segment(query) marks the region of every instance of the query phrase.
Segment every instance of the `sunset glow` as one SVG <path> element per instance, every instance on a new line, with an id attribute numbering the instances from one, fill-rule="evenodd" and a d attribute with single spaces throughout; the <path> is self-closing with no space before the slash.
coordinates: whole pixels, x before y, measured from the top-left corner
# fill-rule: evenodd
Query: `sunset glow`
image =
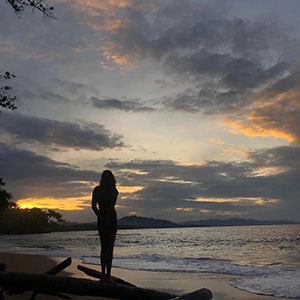
<path id="1" fill-rule="evenodd" d="M 18 206 L 23 209 L 24 208 L 31 208 L 35 207 L 49 209 L 73 210 L 81 210 L 85 208 L 86 207 L 91 207 L 87 200 L 91 201 L 91 196 L 84 196 L 86 197 L 82 197 L 60 198 L 50 198 L 46 197 L 42 198 L 33 198 L 21 199 L 17 201 Z"/>
<path id="2" fill-rule="evenodd" d="M 32 274 L 46 272 L 51 262 L 66 266 L 72 257 L 98 271 L 99 290 L 94 289 L 82 273 L 67 274 L 69 278 L 51 278 L 61 285 L 61 291 L 75 297 L 84 290 L 87 298 L 97 292 L 99 297 L 141 299 L 149 297 L 164 298 L 164 290 L 170 293 L 169 298 L 240 299 L 300 299 L 300 188 L 300 0 L 0 0 L 0 234 L 1 240 L 0 261 L 13 271 L 28 272 L 28 284 L 19 287 L 33 293 L 62 296 L 52 287 L 37 287 L 30 291 Z M 0 271 L 0 283 L 7 277 L 2 293 L 15 286 L 19 289 L 17 277 Z M 119 273 L 137 286 L 122 286 L 111 276 Z M 62 289 L 69 279 L 79 283 L 72 291 Z M 146 294 L 138 286 L 149 288 Z"/>
<path id="3" fill-rule="evenodd" d="M 240 133 L 250 137 L 272 137 L 278 139 L 283 139 L 288 141 L 289 142 L 293 142 L 295 139 L 295 137 L 289 133 L 286 132 L 278 128 L 279 129 L 268 129 L 263 126 L 264 125 L 259 122 L 263 120 L 262 119 L 252 116 L 245 120 L 224 120 L 224 126 L 230 127 L 229 131 L 234 134 L 238 134 Z"/>
<path id="4" fill-rule="evenodd" d="M 0 125 L 0 170 L 7 189 L 21 208 L 35 207 L 57 209 L 71 221 L 89 222 L 95 216 L 90 206 L 93 189 L 98 184 L 103 170 L 111 170 L 115 177 L 118 191 L 117 212 L 119 217 L 136 214 L 143 216 L 165 218 L 175 222 L 209 218 L 215 216 L 271 219 L 275 216 L 288 220 L 299 220 L 299 205 L 296 179 L 299 173 L 300 147 L 300 76 L 299 67 L 300 39 L 298 33 L 300 26 L 298 15 L 300 2 L 272 0 L 258 1 L 214 1 L 197 0 L 193 1 L 87 0 L 50 0 L 55 18 L 45 22 L 40 11 L 34 15 L 26 9 L 19 20 L 6 1 L 0 1 L 0 19 L 4 25 L 0 29 L 0 75 L 8 71 L 17 76 L 8 80 L 0 76 L 0 96 L 3 91 L 16 98 L 16 112 L 1 106 Z"/>

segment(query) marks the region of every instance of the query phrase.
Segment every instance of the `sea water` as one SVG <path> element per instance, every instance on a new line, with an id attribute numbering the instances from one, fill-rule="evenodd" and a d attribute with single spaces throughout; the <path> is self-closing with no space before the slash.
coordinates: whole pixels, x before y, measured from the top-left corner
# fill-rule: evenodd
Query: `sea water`
<path id="1" fill-rule="evenodd" d="M 272 226 L 217 227 L 155 229 L 123 230 L 118 231 L 115 247 L 113 265 L 122 268 L 139 270 L 202 273 L 206 272 L 236 275 L 238 278 L 231 279 L 229 283 L 238 288 L 257 293 L 276 296 L 300 298 L 300 225 L 277 225 Z M 97 231 L 81 231 L 79 232 L 61 232 L 44 234 L 0 236 L 0 252 L 6 252 L 35 254 L 51 256 L 81 258 L 85 263 L 99 264 L 99 239 Z"/>

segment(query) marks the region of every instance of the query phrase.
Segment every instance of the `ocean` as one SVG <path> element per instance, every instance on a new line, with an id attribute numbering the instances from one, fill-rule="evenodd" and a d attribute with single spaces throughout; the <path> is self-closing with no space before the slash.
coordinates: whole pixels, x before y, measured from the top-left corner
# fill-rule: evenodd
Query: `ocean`
<path id="1" fill-rule="evenodd" d="M 251 292 L 282 297 L 300 298 L 300 225 L 274 225 L 272 226 L 216 227 L 155 229 L 123 230 L 118 231 L 115 247 L 113 265 L 122 268 L 138 270 L 204 273 L 222 273 L 237 276 L 228 282 L 238 288 Z M 78 232 L 61 232 L 42 234 L 0 236 L 1 245 L 0 252 L 35 254 L 51 256 L 81 258 L 86 263 L 99 264 L 99 253 L 100 245 L 97 231 L 82 231 Z"/>

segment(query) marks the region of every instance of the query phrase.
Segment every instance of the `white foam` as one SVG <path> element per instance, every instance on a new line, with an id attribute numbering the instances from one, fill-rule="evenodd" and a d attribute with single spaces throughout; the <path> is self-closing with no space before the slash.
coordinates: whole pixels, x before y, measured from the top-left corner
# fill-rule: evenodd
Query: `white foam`
<path id="1" fill-rule="evenodd" d="M 205 247 L 199 247 L 199 240 L 203 239 L 203 230 L 185 229 L 175 235 L 169 230 L 160 230 L 158 235 L 156 231 L 147 230 L 138 232 L 132 231 L 120 232 L 117 241 L 113 265 L 128 269 L 158 271 L 205 273 L 219 273 L 235 275 L 240 277 L 230 280 L 230 284 L 241 289 L 256 293 L 275 296 L 300 298 L 299 239 L 292 237 L 287 241 L 292 245 L 293 251 L 286 252 L 286 239 L 280 247 L 284 250 L 279 253 L 271 249 L 278 249 L 279 237 L 282 236 L 278 232 L 273 239 L 269 240 L 269 230 L 257 241 L 257 235 L 253 234 L 252 239 L 241 242 L 232 242 L 230 232 L 235 229 L 222 229 L 223 243 L 219 238 L 218 234 L 212 239 L 212 231 L 207 232 L 208 239 L 204 241 Z M 81 258 L 85 262 L 99 265 L 99 242 L 97 232 L 72 232 L 68 233 L 59 233 L 18 236 L 1 236 L 1 252 L 7 252 L 35 254 L 51 256 Z M 288 268 L 283 265 L 298 266 L 297 268 Z M 232 260 L 215 259 L 225 257 Z M 200 255 L 205 255 L 210 257 L 199 258 Z M 262 262 L 267 264 L 261 267 Z M 244 261 L 245 265 L 238 263 Z M 240 227 L 240 231 L 246 230 Z M 256 267 L 255 263 L 261 265 Z M 270 257 L 265 256 L 269 254 L 270 250 Z"/>
<path id="2" fill-rule="evenodd" d="M 280 297 L 296 298 L 300 298 L 300 268 L 284 268 L 277 265 L 259 266 L 239 265 L 226 260 L 204 259 L 195 259 L 154 256 L 140 255 L 139 256 L 119 257 L 115 257 L 113 264 L 116 266 L 128 269 L 140 270 L 159 271 L 206 273 L 220 273 L 241 276 L 241 277 L 230 280 L 230 284 L 240 289 L 259 294 L 268 295 L 272 295 Z M 97 264 L 99 261 L 99 257 L 89 257 L 84 259 L 85 262 Z"/>
<path id="3" fill-rule="evenodd" d="M 261 276 L 249 277 L 242 277 L 233 279 L 228 282 L 238 288 L 251 292 L 260 294 L 269 295 L 280 297 L 296 298 L 300 298 L 300 269 L 293 269 L 289 270 L 278 270 L 278 274 L 270 274 Z"/>

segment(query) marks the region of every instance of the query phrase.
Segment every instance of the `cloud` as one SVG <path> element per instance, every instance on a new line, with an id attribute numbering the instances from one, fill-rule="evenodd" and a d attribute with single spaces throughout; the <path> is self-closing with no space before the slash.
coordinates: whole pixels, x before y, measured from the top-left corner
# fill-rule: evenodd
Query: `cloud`
<path id="1" fill-rule="evenodd" d="M 300 147 L 282 146 L 270 149 L 259 150 L 251 152 L 248 152 L 248 156 L 255 164 L 257 168 L 260 167 L 264 168 L 269 167 L 274 167 L 279 168 L 284 171 L 289 171 L 300 169 L 300 159 L 299 161 L 300 153 Z"/>
<path id="2" fill-rule="evenodd" d="M 299 143 L 299 114 L 297 109 L 286 102 L 271 103 L 272 99 L 266 101 L 265 106 L 255 104 L 263 93 L 269 92 L 270 85 L 273 93 L 293 88 L 297 84 L 298 72 L 283 79 L 286 74 L 292 71 L 299 57 L 300 44 L 292 29 L 281 22 L 270 14 L 266 15 L 264 10 L 251 17 L 242 17 L 232 13 L 232 9 L 228 3 L 192 1 L 186 2 L 173 0 L 165 1 L 154 1 L 149 5 L 142 1 L 139 6 L 135 0 L 116 3 L 112 1 L 106 1 L 100 4 L 95 1 L 80 1 L 75 7 L 84 7 L 85 17 L 95 31 L 105 34 L 100 43 L 100 49 L 109 64 L 113 62 L 122 69 L 127 69 L 142 62 L 157 61 L 165 73 L 168 82 L 178 78 L 189 86 L 174 95 L 167 95 L 161 99 L 162 107 L 167 110 L 189 113 L 225 114 L 225 125 L 231 127 L 232 132 L 244 134 L 250 136 L 279 137 L 294 143 Z M 134 111 L 142 109 L 135 103 L 128 103 L 115 99 L 94 99 L 94 105 L 101 108 Z"/>
<path id="3" fill-rule="evenodd" d="M 299 76 L 298 72 L 293 72 L 286 76 L 274 82 L 274 83 L 258 94 L 256 101 L 246 110 L 231 114 L 227 114 L 224 120 L 224 124 L 230 127 L 232 133 L 242 133 L 249 136 L 256 136 L 282 138 L 296 145 L 300 145 L 300 103 L 299 90 L 300 86 L 297 80 Z"/>
<path id="4" fill-rule="evenodd" d="M 68 61 L 69 62 L 75 60 L 80 54 L 80 49 L 84 52 L 90 50 L 92 45 L 98 47 L 93 42 L 91 28 L 86 24 L 82 22 L 78 22 L 77 18 L 68 5 L 60 3 L 55 3 L 55 10 L 57 14 L 58 20 L 46 20 L 38 14 L 32 16 L 31 10 L 23 13 L 21 21 L 17 18 L 11 9 L 7 7 L 5 3 L 0 3 L 0 17 L 5 25 L 5 30 L 0 30 L 0 43 L 5 43 L 6 47 L 2 48 L 3 54 L 8 53 L 16 59 L 20 59 L 44 62 L 60 63 Z M 62 27 L 62 19 L 65 23 Z"/>
<path id="5" fill-rule="evenodd" d="M 211 138 L 210 137 L 209 142 L 221 145 L 224 145 L 226 143 L 224 141 L 220 139 Z"/>
<path id="6" fill-rule="evenodd" d="M 291 219 L 298 220 L 299 201 L 298 180 L 300 173 L 300 147 L 285 147 L 248 152 L 248 159 L 241 162 L 221 162 L 211 161 L 198 165 L 182 165 L 170 160 L 138 160 L 126 162 L 110 162 L 105 166 L 114 172 L 120 189 L 119 206 L 118 210 L 120 216 L 125 215 L 131 211 L 135 211 L 139 215 L 154 217 L 169 218 L 175 221 L 186 220 L 193 218 L 212 217 L 222 214 L 230 216 L 237 215 L 251 218 L 284 219 Z M 69 164 L 58 162 L 44 156 L 38 155 L 30 151 L 20 149 L 1 143 L 0 148 L 0 168 L 3 176 L 8 184 L 7 188 L 15 195 L 15 200 L 22 199 L 22 204 L 35 203 L 49 207 L 54 204 L 61 209 L 83 209 L 89 205 L 89 196 L 95 183 L 99 180 L 100 174 L 89 170 L 82 170 Z M 60 206 L 59 201 L 65 201 Z"/>
<path id="7" fill-rule="evenodd" d="M 100 94 L 89 92 L 79 79 L 91 80 L 91 86 L 99 82 L 98 72 L 106 72 L 98 67 L 114 70 L 106 73 L 108 80 L 122 81 L 116 71 L 141 67 L 137 72 L 120 72 L 124 75 L 143 76 L 143 80 L 149 80 L 157 86 L 166 87 L 161 93 L 164 97 L 156 100 L 165 110 L 187 113 L 223 114 L 225 124 L 234 133 L 242 133 L 248 136 L 277 137 L 289 142 L 291 146 L 242 153 L 247 159 L 234 163 L 209 161 L 201 165 L 185 166 L 173 161 L 135 161 L 124 163 L 111 163 L 107 165 L 115 170 L 122 185 L 144 187 L 131 193 L 122 192 L 122 210 L 148 214 L 178 217 L 187 213 L 196 215 L 199 211 L 213 214 L 238 213 L 248 216 L 284 217 L 298 219 L 296 212 L 299 204 L 296 178 L 299 178 L 300 112 L 299 103 L 299 40 L 296 23 L 295 30 L 277 19 L 260 5 L 255 9 L 240 8 L 231 7 L 228 1 L 196 1 L 168 0 L 164 1 L 116 0 L 57 0 L 55 5 L 59 20 L 52 22 L 41 22 L 40 17 L 23 14 L 22 22 L 11 22 L 12 15 L 6 12 L 5 3 L 0 3 L 0 18 L 5 26 L 0 33 L 1 55 L 4 67 L 9 66 L 29 77 L 34 78 L 24 93 L 25 98 L 44 99 L 52 104 L 68 104 L 67 111 L 75 104 L 90 103 L 99 109 L 135 112 L 157 110 L 141 100 L 91 97 Z M 0 119 L 3 136 L 12 138 L 14 143 L 32 143 L 64 149 L 77 149 L 100 150 L 124 146 L 122 137 L 111 132 L 99 124 L 82 122 L 75 123 L 18 115 L 3 114 Z M 1 161 L 1 168 L 14 186 L 17 194 L 22 192 L 24 197 L 32 197 L 30 190 L 39 197 L 66 195 L 76 197 L 75 192 L 84 195 L 89 188 L 82 170 L 27 151 L 2 145 L 1 156 L 9 162 Z M 68 80 L 46 80 L 56 75 L 58 70 Z M 103 81 L 103 93 L 107 94 L 111 86 Z M 45 86 L 30 87 L 40 80 L 44 80 Z M 49 172 L 49 185 L 45 174 L 40 178 L 36 174 Z M 134 88 L 125 86 L 128 93 L 135 93 Z M 27 173 L 18 169 L 18 165 L 28 169 Z M 70 68 L 75 65 L 77 70 L 70 74 Z M 10 173 L 9 163 L 14 167 Z M 35 175 L 28 173 L 33 168 Z M 17 179 L 19 171 L 23 177 Z M 163 78 L 154 82 L 154 78 Z M 53 175 L 58 172 L 58 179 Z M 238 150 L 227 148 L 232 152 Z"/>
<path id="8" fill-rule="evenodd" d="M 183 81 L 188 87 L 173 95 L 166 95 L 161 100 L 162 107 L 167 110 L 189 113 L 202 112 L 206 114 L 225 114 L 225 124 L 230 127 L 232 133 L 242 133 L 248 136 L 255 136 L 283 138 L 292 143 L 299 144 L 299 99 L 291 95 L 291 90 L 295 96 L 299 94 L 298 84 L 299 72 L 295 67 L 299 60 L 300 44 L 294 29 L 279 21 L 275 14 L 268 13 L 263 9 L 258 9 L 258 13 L 250 17 L 236 15 L 228 3 L 193 1 L 186 3 L 176 0 L 154 1 L 148 6 L 144 1 L 137 5 L 136 1 L 129 0 L 116 4 L 113 0 L 102 3 L 83 1 L 79 4 L 73 4 L 78 8 L 83 5 L 86 19 L 96 32 L 103 34 L 99 48 L 109 64 L 114 63 L 122 69 L 127 69 L 145 61 L 157 61 L 167 76 L 167 81 L 173 84 L 172 79 Z M 133 110 L 137 107 L 133 103 L 121 103 L 112 99 L 100 100 L 99 107 Z"/>
<path id="9" fill-rule="evenodd" d="M 280 93 L 288 92 L 295 89 L 299 90 L 300 86 L 300 71 L 296 70 L 296 71 L 290 73 L 286 76 L 282 78 L 273 84 L 267 91 L 271 92 L 275 92 L 275 94 L 279 92 Z"/>
<path id="10" fill-rule="evenodd" d="M 90 95 L 97 95 L 99 91 L 91 85 L 87 84 L 80 83 L 69 80 L 63 80 L 59 78 L 54 78 L 46 79 L 40 75 L 41 81 L 37 81 L 33 79 L 28 76 L 18 76 L 16 80 L 14 89 L 17 96 L 17 100 L 22 108 L 28 107 L 28 104 L 34 106 L 45 101 L 46 101 L 53 105 L 61 104 L 65 107 L 69 104 L 71 108 L 71 106 L 78 105 L 85 106 L 89 103 Z"/>
<path id="11" fill-rule="evenodd" d="M 131 111 L 132 112 L 151 112 L 155 110 L 154 108 L 147 106 L 145 106 L 141 103 L 137 101 L 129 100 L 120 100 L 112 98 L 113 99 L 100 99 L 95 97 L 91 97 L 91 101 L 95 107 L 101 109 L 126 111 L 127 112 Z"/>
<path id="12" fill-rule="evenodd" d="M 168 88 L 166 87 L 172 88 L 176 87 L 176 85 L 167 81 L 163 79 L 157 79 L 153 81 L 155 82 L 154 83 L 159 87 L 163 89 L 164 88 Z"/>
<path id="13" fill-rule="evenodd" d="M 208 115 L 215 114 L 229 113 L 244 109 L 247 105 L 253 101 L 253 96 L 250 92 L 246 90 L 240 91 L 221 91 L 216 88 L 217 85 L 208 83 L 206 85 L 199 88 L 193 88 L 195 87 L 188 88 L 178 93 L 174 96 L 166 96 L 162 98 L 161 103 L 163 108 L 170 111 L 176 111 L 186 113 L 196 113 L 200 112 L 204 113 Z"/>
<path id="14" fill-rule="evenodd" d="M 27 116 L 19 114 L 14 114 L 9 113 L 1 115 L 1 127 L 0 132 L 8 134 L 13 137 L 15 142 L 20 143 L 32 142 L 48 146 L 55 146 L 60 148 L 85 149 L 97 151 L 110 148 L 124 147 L 122 136 L 115 134 L 104 128 L 104 126 L 96 123 L 88 122 L 81 122 L 73 123 Z"/>
<path id="15" fill-rule="evenodd" d="M 284 101 L 280 101 L 282 102 L 266 105 L 268 106 L 254 109 L 246 118 L 233 119 L 229 116 L 227 120 L 223 123 L 231 128 L 230 132 L 235 133 L 242 133 L 249 136 L 271 137 L 284 139 L 290 142 L 299 144 L 300 140 L 299 119 L 300 121 L 300 110 L 288 110 L 288 103 Z"/>
<path id="16" fill-rule="evenodd" d="M 268 80 L 275 78 L 281 74 L 287 69 L 288 65 L 285 63 L 279 62 L 268 68 L 262 66 L 262 62 L 254 62 L 247 58 L 236 58 L 229 54 L 222 54 L 201 50 L 191 55 L 177 55 L 173 54 L 169 56 L 165 63 L 166 66 L 171 70 L 188 77 L 190 79 L 196 80 L 201 82 L 201 77 L 205 76 L 209 76 L 213 79 L 218 80 L 218 84 L 224 88 L 236 90 L 255 88 L 257 88 Z"/>
<path id="17" fill-rule="evenodd" d="M 72 81 L 63 80 L 61 79 L 56 78 L 51 80 L 57 85 L 55 86 L 58 86 L 62 88 L 62 89 L 72 95 L 76 94 L 80 94 L 86 92 L 88 88 L 85 84 L 80 83 Z"/>
<path id="18" fill-rule="evenodd" d="M 115 172 L 118 182 L 123 185 L 136 185 L 145 187 L 122 199 L 118 202 L 129 211 L 135 211 L 139 214 L 150 216 L 158 215 L 162 217 L 167 215 L 174 220 L 178 218 L 184 218 L 199 217 L 199 210 L 210 210 L 212 215 L 219 215 L 223 210 L 226 214 L 230 212 L 252 218 L 275 218 L 300 220 L 295 211 L 295 207 L 299 207 L 297 181 L 300 174 L 300 168 L 299 164 L 300 152 L 298 147 L 278 147 L 278 148 L 249 152 L 247 159 L 241 162 L 223 162 L 209 161 L 200 165 L 181 165 L 172 161 L 133 161 L 125 163 L 112 162 L 106 165 Z M 175 210 L 179 208 L 194 208 L 191 210 Z M 184 216 L 184 212 L 189 213 Z"/>
<path id="19" fill-rule="evenodd" d="M 110 54 L 110 58 L 123 65 L 131 55 L 133 61 L 138 56 L 141 60 L 150 57 L 163 61 L 167 64 L 172 62 L 172 56 L 179 61 L 202 61 L 202 67 L 211 69 L 215 66 L 221 67 L 235 58 L 238 66 L 253 72 L 260 71 L 257 66 L 259 62 L 275 49 L 289 59 L 296 56 L 296 50 L 286 46 L 295 43 L 287 32 L 291 28 L 280 28 L 274 20 L 270 19 L 266 21 L 261 18 L 254 20 L 229 16 L 230 9 L 227 3 L 212 2 L 208 3 L 191 1 L 187 3 L 174 0 L 172 1 L 154 1 L 152 5 L 153 9 L 144 9 L 140 6 L 135 5 L 134 1 L 127 1 L 126 9 L 115 6 L 113 7 L 114 15 L 119 15 L 122 24 L 121 28 L 107 29 L 106 38 L 102 44 Z M 203 72 L 201 68 L 191 68 L 199 73 Z M 103 15 L 106 11 L 100 10 L 99 15 Z M 203 65 L 205 61 L 204 57 L 208 60 L 207 64 Z M 230 64 L 229 69 L 237 66 Z M 254 80 L 249 76 L 248 80 Z M 99 21 L 103 20 L 99 16 Z"/>
<path id="20" fill-rule="evenodd" d="M 50 60 L 58 53 L 61 59 L 78 58 L 72 49 L 93 44 L 94 50 L 99 46 L 106 61 L 102 61 L 105 68 L 112 68 L 111 61 L 125 69 L 144 61 L 157 61 L 169 78 L 163 81 L 173 84 L 172 80 L 176 76 L 193 87 L 190 92 L 183 90 L 175 96 L 166 97 L 162 102 L 167 109 L 188 112 L 220 113 L 243 108 L 255 100 L 257 89 L 262 89 L 264 85 L 282 76 L 284 72 L 289 71 L 294 62 L 298 60 L 299 52 L 299 41 L 293 37 L 291 28 L 279 23 L 275 17 L 264 18 L 264 10 L 259 10 L 263 16 L 257 14 L 254 18 L 239 17 L 232 14 L 232 9 L 228 3 L 197 1 L 190 1 L 186 3 L 177 0 L 159 1 L 115 0 L 96 1 L 78 0 L 80 1 L 59 0 L 57 11 L 61 11 L 68 24 L 61 35 L 57 36 L 57 24 L 47 24 L 49 35 L 45 34 L 45 25 L 33 26 L 30 42 L 30 46 L 37 54 L 28 53 L 33 56 L 44 55 Z M 139 104 L 110 102 L 117 98 L 99 99 L 98 106 L 131 110 L 139 109 Z M 10 25 L 9 36 L 16 30 Z M 27 28 L 29 23 L 26 18 L 24 27 Z M 65 35 L 72 38 L 66 42 Z M 43 45 L 52 45 L 48 50 Z M 211 86 L 207 95 L 208 82 Z M 148 110 L 148 106 L 140 109 Z M 24 38 L 22 45 L 27 43 Z M 90 53 L 90 47 L 85 54 Z M 55 57 L 55 62 L 61 61 Z M 28 49 L 20 52 L 27 53 Z M 42 42 L 47 38 L 47 43 Z M 41 21 L 35 20 L 37 24 Z"/>
<path id="21" fill-rule="evenodd" d="M 0 142 L 0 163 L 1 175 L 7 183 L 7 189 L 14 195 L 14 200 L 30 198 L 50 198 L 52 197 L 60 199 L 70 197 L 83 197 L 91 193 L 91 185 L 98 181 L 100 176 L 97 172 L 88 170 L 82 170 L 69 164 L 56 161 L 44 156 L 35 154 L 34 152 L 16 148 Z"/>
<path id="22" fill-rule="evenodd" d="M 19 94 L 18 101 L 20 97 L 22 102 L 25 102 L 24 99 L 31 101 L 31 100 L 44 101 L 48 101 L 53 104 L 57 103 L 61 103 L 64 104 L 74 102 L 72 99 L 67 96 L 60 93 L 55 89 L 49 86 L 48 87 L 38 86 L 36 83 L 35 85 L 31 83 L 27 84 L 23 82 L 17 87 L 18 93 Z"/>
<path id="23" fill-rule="evenodd" d="M 105 35 L 101 40 L 100 48 L 108 63 L 113 62 L 122 69 L 130 68 L 140 62 L 151 60 L 158 61 L 169 78 L 178 77 L 185 82 L 193 85 L 190 89 L 182 91 L 175 96 L 165 97 L 162 102 L 167 109 L 188 112 L 220 113 L 243 108 L 254 102 L 257 90 L 264 89 L 265 85 L 280 78 L 297 60 L 300 47 L 300 43 L 292 35 L 291 29 L 282 25 L 278 25 L 276 18 L 269 15 L 267 21 L 259 15 L 253 18 L 232 17 L 230 6 L 226 3 L 192 1 L 185 3 L 175 0 L 163 1 L 154 1 L 150 4 L 128 0 L 117 4 L 113 1 L 106 1 L 100 4 L 95 1 L 81 1 L 74 5 L 78 13 L 79 7 L 84 9 L 84 15 L 95 31 Z M 100 106 L 113 107 L 121 105 L 101 101 Z"/>

